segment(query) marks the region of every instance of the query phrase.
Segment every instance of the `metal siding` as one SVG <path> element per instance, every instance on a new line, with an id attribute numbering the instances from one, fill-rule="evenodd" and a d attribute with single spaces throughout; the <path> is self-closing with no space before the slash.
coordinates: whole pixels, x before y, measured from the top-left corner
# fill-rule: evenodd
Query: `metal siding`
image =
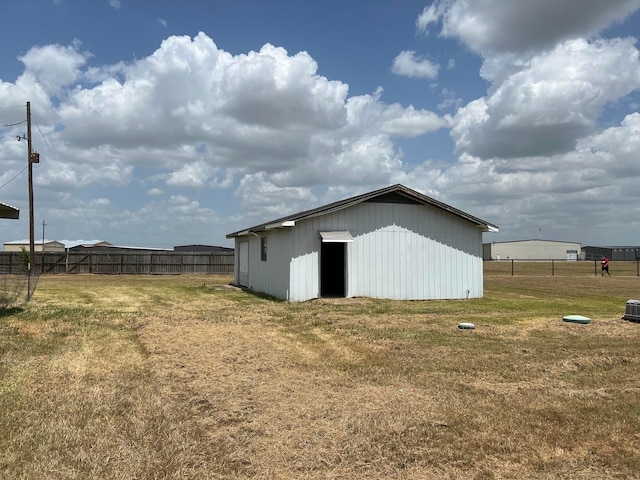
<path id="1" fill-rule="evenodd" d="M 234 240 L 234 251 L 236 252 L 234 260 L 234 280 L 233 282 L 235 286 L 239 285 L 239 259 L 237 253 L 239 250 L 239 245 L 240 241 L 244 241 L 244 239 L 237 236 Z"/>
<path id="2" fill-rule="evenodd" d="M 249 275 L 252 289 L 292 301 L 304 301 L 319 296 L 320 231 L 348 230 L 355 239 L 347 245 L 346 266 L 347 274 L 346 295 L 410 300 L 417 299 L 466 298 L 468 289 L 470 298 L 482 296 L 482 231 L 472 223 L 436 208 L 422 205 L 388 204 L 366 202 L 334 213 L 298 221 L 295 226 L 268 231 L 268 262 L 260 262 L 259 237 L 249 236 Z"/>
<path id="3" fill-rule="evenodd" d="M 248 240 L 248 266 L 249 288 L 254 291 L 263 293 L 287 300 L 289 283 L 290 243 L 290 236 L 285 230 L 271 230 L 262 235 L 267 237 L 267 261 L 261 261 L 260 237 L 252 235 L 241 238 Z"/>
<path id="4" fill-rule="evenodd" d="M 268 254 L 265 271 L 268 278 L 269 289 L 268 293 L 282 299 L 287 299 L 290 294 L 289 288 L 290 280 L 289 276 L 290 272 L 289 267 L 291 259 L 291 243 L 292 233 L 291 228 L 285 228 L 274 230 L 269 232 L 268 247 Z"/>
<path id="5" fill-rule="evenodd" d="M 499 258 L 502 260 L 512 259 L 521 260 L 551 260 L 549 259 L 563 260 L 567 260 L 567 250 L 577 250 L 579 253 L 581 249 L 581 244 L 577 243 L 539 240 L 528 240 L 526 241 L 504 242 L 490 244 L 491 254 L 491 259 L 496 260 Z"/>
<path id="6" fill-rule="evenodd" d="M 236 242 L 237 247 L 236 251 L 238 252 L 237 263 L 234 267 L 234 271 L 237 267 L 236 284 L 247 287 L 249 284 L 249 273 L 248 269 L 249 265 L 249 246 L 247 241 Z"/>
<path id="7" fill-rule="evenodd" d="M 353 296 L 365 296 L 402 299 L 448 298 L 465 298 L 469 289 L 469 297 L 482 297 L 482 275 L 481 262 L 482 241 L 480 229 L 468 222 L 441 211 L 416 205 L 405 205 L 366 203 L 349 209 L 354 219 L 349 226 L 344 226 L 355 238 L 348 255 L 349 285 L 348 295 Z M 325 229 L 332 221 L 326 217 L 324 223 Z M 337 218 L 335 228 L 342 228 Z"/>
<path id="8" fill-rule="evenodd" d="M 307 222 L 303 221 L 297 223 L 293 230 L 292 252 L 290 270 L 289 301 L 302 301 L 319 297 L 319 256 L 320 240 L 312 222 Z"/>

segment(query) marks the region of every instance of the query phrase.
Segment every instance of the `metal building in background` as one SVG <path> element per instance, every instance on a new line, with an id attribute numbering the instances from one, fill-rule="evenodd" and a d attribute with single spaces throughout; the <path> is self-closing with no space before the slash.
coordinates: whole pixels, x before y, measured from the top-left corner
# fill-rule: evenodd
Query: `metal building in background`
<path id="1" fill-rule="evenodd" d="M 640 246 L 586 246 L 582 248 L 582 260 L 600 260 L 603 256 L 607 256 L 609 260 L 620 261 L 631 261 L 640 260 Z"/>
<path id="2" fill-rule="evenodd" d="M 34 252 L 65 252 L 65 244 L 58 241 L 45 239 L 44 241 L 39 241 L 34 243 Z M 26 239 L 21 240 L 5 242 L 3 250 L 6 252 L 19 252 L 24 250 L 28 252 L 30 247 L 30 241 Z"/>
<path id="3" fill-rule="evenodd" d="M 578 261 L 581 250 L 581 243 L 535 239 L 529 240 L 498 242 L 487 243 L 483 244 L 483 256 L 484 260 L 492 260 L 496 261 L 503 260 L 565 260 Z"/>

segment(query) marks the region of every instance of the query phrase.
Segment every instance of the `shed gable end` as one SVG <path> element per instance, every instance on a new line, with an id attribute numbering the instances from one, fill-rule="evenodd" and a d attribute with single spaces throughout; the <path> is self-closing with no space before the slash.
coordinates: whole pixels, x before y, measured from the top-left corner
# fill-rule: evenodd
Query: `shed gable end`
<path id="1" fill-rule="evenodd" d="M 390 192 L 385 194 L 381 195 L 365 200 L 365 202 L 374 203 L 380 203 L 403 204 L 422 204 L 415 199 L 405 196 L 398 192 Z"/>

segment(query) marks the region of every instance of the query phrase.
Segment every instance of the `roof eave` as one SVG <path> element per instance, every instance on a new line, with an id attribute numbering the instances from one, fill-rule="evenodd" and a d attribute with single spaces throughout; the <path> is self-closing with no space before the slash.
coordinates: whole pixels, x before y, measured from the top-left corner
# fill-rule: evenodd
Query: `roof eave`
<path id="1" fill-rule="evenodd" d="M 19 219 L 19 209 L 6 204 L 0 202 L 0 219 Z"/>
<path id="2" fill-rule="evenodd" d="M 234 238 L 251 234 L 256 235 L 256 232 L 287 226 L 295 226 L 295 222 L 306 219 L 325 215 L 339 211 L 388 193 L 393 192 L 399 192 L 425 205 L 429 205 L 439 208 L 459 217 L 476 224 L 482 228 L 485 232 L 498 232 L 498 227 L 437 200 L 420 193 L 402 185 L 394 185 L 346 199 L 338 201 L 316 208 L 294 214 L 269 222 L 252 227 L 248 229 L 226 235 L 226 238 Z M 284 225 L 288 223 L 292 223 L 292 225 Z"/>

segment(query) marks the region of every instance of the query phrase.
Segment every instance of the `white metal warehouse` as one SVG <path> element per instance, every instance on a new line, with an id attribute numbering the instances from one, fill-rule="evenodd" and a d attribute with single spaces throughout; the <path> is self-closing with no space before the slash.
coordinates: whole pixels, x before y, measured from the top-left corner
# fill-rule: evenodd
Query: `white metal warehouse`
<path id="1" fill-rule="evenodd" d="M 581 243 L 535 239 L 527 240 L 500 242 L 487 243 L 483 245 L 483 256 L 485 260 L 578 260 L 581 250 Z"/>
<path id="2" fill-rule="evenodd" d="M 58 241 L 45 239 L 44 241 L 38 240 L 34 241 L 34 252 L 56 252 L 61 253 L 65 252 L 65 244 Z M 4 242 L 4 252 L 19 252 L 23 250 L 29 251 L 30 247 L 30 242 L 27 238 L 22 240 Z"/>
<path id="3" fill-rule="evenodd" d="M 395 185 L 268 222 L 226 235 L 235 240 L 234 284 L 289 301 L 303 301 L 320 297 L 355 297 L 360 296 L 405 300 L 478 298 L 483 296 L 482 232 L 498 232 L 496 226 L 401 185 Z"/>

